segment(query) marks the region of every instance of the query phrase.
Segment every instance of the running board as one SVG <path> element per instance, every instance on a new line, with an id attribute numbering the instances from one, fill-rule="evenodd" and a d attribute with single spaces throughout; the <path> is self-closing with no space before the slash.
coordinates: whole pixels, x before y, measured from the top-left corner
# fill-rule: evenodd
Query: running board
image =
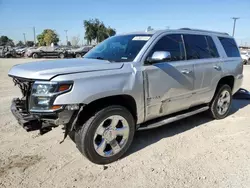
<path id="1" fill-rule="evenodd" d="M 162 118 L 155 120 L 151 120 L 147 122 L 140 125 L 138 129 L 139 130 L 146 130 L 156 128 L 164 125 L 167 124 L 183 119 L 188 117 L 205 111 L 209 109 L 209 107 L 207 106 L 203 106 L 203 107 L 192 109 L 194 110 L 189 111 L 185 110 L 185 112 L 171 115 L 164 118 Z"/>

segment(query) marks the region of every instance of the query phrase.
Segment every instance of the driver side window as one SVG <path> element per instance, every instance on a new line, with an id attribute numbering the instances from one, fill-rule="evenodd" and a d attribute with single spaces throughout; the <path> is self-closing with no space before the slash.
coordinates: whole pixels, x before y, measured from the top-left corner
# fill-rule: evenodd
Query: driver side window
<path id="1" fill-rule="evenodd" d="M 184 46 L 182 38 L 180 34 L 170 34 L 172 35 L 167 35 L 161 38 L 155 45 L 151 51 L 149 55 L 149 57 L 152 57 L 153 53 L 157 51 L 166 51 L 170 52 L 171 55 L 171 59 L 168 61 L 176 61 L 185 60 L 185 55 Z"/>

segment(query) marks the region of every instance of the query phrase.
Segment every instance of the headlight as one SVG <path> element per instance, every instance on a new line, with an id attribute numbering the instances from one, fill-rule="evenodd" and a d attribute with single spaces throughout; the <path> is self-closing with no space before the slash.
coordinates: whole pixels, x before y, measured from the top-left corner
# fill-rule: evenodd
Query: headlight
<path id="1" fill-rule="evenodd" d="M 29 104 L 29 108 L 31 112 L 49 112 L 61 109 L 63 107 L 60 105 L 54 105 L 53 107 L 53 103 L 56 97 L 61 94 L 66 92 L 70 91 L 73 85 L 73 82 L 65 82 L 61 83 L 55 82 L 35 82 L 33 85 L 30 98 Z"/>

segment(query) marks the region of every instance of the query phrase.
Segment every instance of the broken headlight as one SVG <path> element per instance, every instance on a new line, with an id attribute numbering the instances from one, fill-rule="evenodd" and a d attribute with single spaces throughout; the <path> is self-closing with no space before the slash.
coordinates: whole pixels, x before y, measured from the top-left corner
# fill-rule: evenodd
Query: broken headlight
<path id="1" fill-rule="evenodd" d="M 52 112 L 57 110 L 62 109 L 63 106 L 61 105 L 53 105 L 53 103 L 56 97 L 61 94 L 66 92 L 70 91 L 73 85 L 73 82 L 65 82 L 61 83 L 55 82 L 42 82 L 38 81 L 34 83 L 32 89 L 29 104 L 29 110 L 32 112 Z"/>

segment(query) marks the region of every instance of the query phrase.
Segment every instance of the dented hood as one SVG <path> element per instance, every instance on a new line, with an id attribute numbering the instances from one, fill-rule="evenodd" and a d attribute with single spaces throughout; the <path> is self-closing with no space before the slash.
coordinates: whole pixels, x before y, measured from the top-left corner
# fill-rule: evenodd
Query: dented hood
<path id="1" fill-rule="evenodd" d="M 49 80 L 54 77 L 58 75 L 68 74 L 75 73 L 83 72 L 98 71 L 105 70 L 120 69 L 123 65 L 123 63 L 112 63 L 108 61 L 104 60 L 90 59 L 85 58 L 81 59 L 68 59 L 62 60 L 44 61 L 32 62 L 23 64 L 19 64 L 12 67 L 9 72 L 9 76 L 19 77 L 23 78 L 41 80 Z"/>

